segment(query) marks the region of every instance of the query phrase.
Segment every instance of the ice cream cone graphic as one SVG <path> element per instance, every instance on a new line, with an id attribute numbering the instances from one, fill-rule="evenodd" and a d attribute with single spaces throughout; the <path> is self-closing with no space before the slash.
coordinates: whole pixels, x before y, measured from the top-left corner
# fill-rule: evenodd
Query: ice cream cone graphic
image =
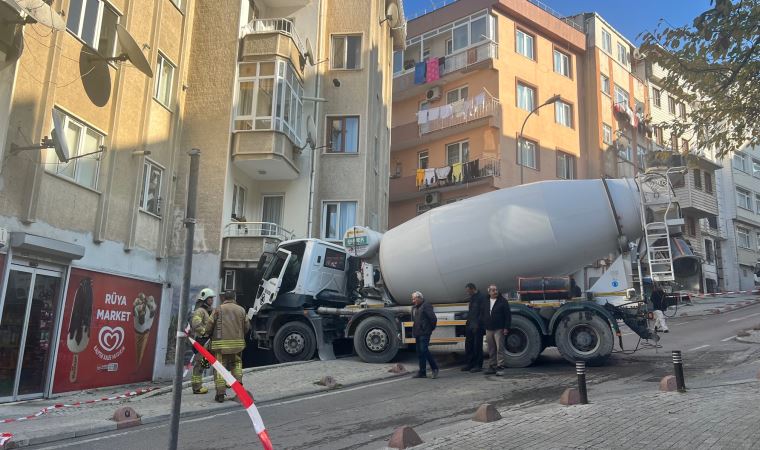
<path id="1" fill-rule="evenodd" d="M 84 278 L 80 282 L 75 295 L 72 307 L 72 311 L 69 322 L 67 337 L 67 347 L 73 354 L 72 365 L 69 376 L 69 381 L 72 383 L 76 382 L 78 373 L 78 354 L 86 348 L 89 342 L 93 300 L 92 285 L 92 280 L 89 278 Z"/>
<path id="2" fill-rule="evenodd" d="M 139 369 L 143 359 L 146 348 L 150 339 L 150 334 L 156 311 L 156 304 L 153 296 L 146 297 L 144 293 L 140 293 L 133 303 L 133 312 L 135 336 L 136 364 L 135 369 Z"/>

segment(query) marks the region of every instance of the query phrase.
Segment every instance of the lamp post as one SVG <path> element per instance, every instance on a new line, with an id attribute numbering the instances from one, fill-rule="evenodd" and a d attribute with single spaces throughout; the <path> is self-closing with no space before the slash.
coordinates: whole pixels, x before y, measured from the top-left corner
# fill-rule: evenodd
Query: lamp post
<path id="1" fill-rule="evenodd" d="M 554 103 L 562 97 L 558 94 L 555 94 L 540 105 L 539 105 L 529 112 L 525 119 L 523 123 L 518 137 L 516 146 L 517 150 L 518 163 L 520 166 L 520 185 L 522 185 L 524 181 L 523 168 L 524 164 L 523 157 L 521 149 L 522 144 L 524 128 L 529 118 L 537 111 L 541 108 L 547 105 Z"/>

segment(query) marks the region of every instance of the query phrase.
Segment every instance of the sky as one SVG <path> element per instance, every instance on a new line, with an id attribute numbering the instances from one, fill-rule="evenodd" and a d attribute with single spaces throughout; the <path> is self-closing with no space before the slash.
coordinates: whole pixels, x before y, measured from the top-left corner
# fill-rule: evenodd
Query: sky
<path id="1" fill-rule="evenodd" d="M 660 19 L 664 18 L 672 25 L 677 26 L 688 24 L 698 15 L 710 7 L 710 0 L 558 0 L 540 0 L 545 4 L 563 15 L 573 15 L 578 13 L 595 11 L 616 29 L 634 43 L 639 43 L 638 35 L 643 31 L 650 31 L 655 29 Z M 451 4 L 452 0 L 404 0 L 405 13 L 409 16 L 416 15 L 424 10 L 430 11 L 434 6 L 439 7 L 445 2 Z"/>

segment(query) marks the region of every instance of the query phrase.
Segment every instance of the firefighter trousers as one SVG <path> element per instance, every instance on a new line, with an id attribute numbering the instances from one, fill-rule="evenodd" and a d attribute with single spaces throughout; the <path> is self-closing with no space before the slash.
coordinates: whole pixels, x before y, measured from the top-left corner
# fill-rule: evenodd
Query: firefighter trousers
<path id="1" fill-rule="evenodd" d="M 229 354 L 224 354 L 220 351 L 217 351 L 215 355 L 216 359 L 229 371 L 230 371 L 237 381 L 242 383 L 242 362 L 241 353 Z M 216 391 L 217 395 L 225 395 L 227 386 L 224 379 L 218 371 L 215 371 L 215 376 L 214 378 Z"/>

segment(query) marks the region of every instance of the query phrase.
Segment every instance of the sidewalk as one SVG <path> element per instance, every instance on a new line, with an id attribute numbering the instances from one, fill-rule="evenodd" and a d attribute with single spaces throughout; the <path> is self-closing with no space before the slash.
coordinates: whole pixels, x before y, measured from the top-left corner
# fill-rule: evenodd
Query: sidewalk
<path id="1" fill-rule="evenodd" d="M 743 295 L 724 295 L 712 297 L 708 296 L 703 298 L 695 297 L 691 298 L 691 305 L 687 304 L 682 304 L 675 307 L 670 307 L 666 314 L 669 316 L 675 314 L 676 317 L 698 316 L 725 313 L 726 312 L 760 303 L 760 298 L 756 295 Z"/>
<path id="2" fill-rule="evenodd" d="M 14 438 L 3 448 L 13 448 L 45 443 L 73 437 L 89 435 L 117 429 L 117 424 L 110 418 L 119 406 L 130 406 L 140 415 L 143 424 L 169 419 L 172 396 L 170 383 L 146 383 L 141 385 L 124 386 L 79 392 L 51 399 L 0 405 L 0 419 L 16 418 L 33 414 L 48 406 L 117 395 L 133 389 L 155 387 L 159 389 L 136 397 L 54 410 L 36 419 L 0 424 L 0 432 L 11 432 Z M 330 375 L 339 383 L 338 388 L 400 376 L 388 371 L 392 364 L 369 364 L 354 357 L 328 361 L 310 361 L 246 369 L 244 373 L 243 384 L 253 393 L 256 404 L 329 390 L 330 388 L 316 384 L 323 376 Z M 182 400 L 182 417 L 238 408 L 239 403 L 232 401 L 217 404 L 214 400 L 213 379 L 207 376 L 205 383 L 210 393 L 203 395 L 193 395 L 188 382 L 184 384 Z M 412 364 L 403 364 L 407 370 L 414 370 Z M 232 391 L 228 389 L 228 396 L 233 396 Z"/>
<path id="3" fill-rule="evenodd" d="M 590 398 L 592 404 L 564 407 L 557 403 L 516 410 L 501 410 L 502 419 L 488 424 L 466 421 L 422 435 L 424 443 L 414 449 L 476 448 L 481 449 L 512 448 L 529 449 L 566 449 L 589 448 L 613 449 L 680 448 L 698 449 L 709 448 L 742 449 L 757 448 L 760 437 L 756 405 L 760 404 L 760 381 L 745 381 L 741 383 L 710 387 L 692 388 L 684 394 L 659 392 L 655 390 L 641 394 L 610 395 Z"/>

